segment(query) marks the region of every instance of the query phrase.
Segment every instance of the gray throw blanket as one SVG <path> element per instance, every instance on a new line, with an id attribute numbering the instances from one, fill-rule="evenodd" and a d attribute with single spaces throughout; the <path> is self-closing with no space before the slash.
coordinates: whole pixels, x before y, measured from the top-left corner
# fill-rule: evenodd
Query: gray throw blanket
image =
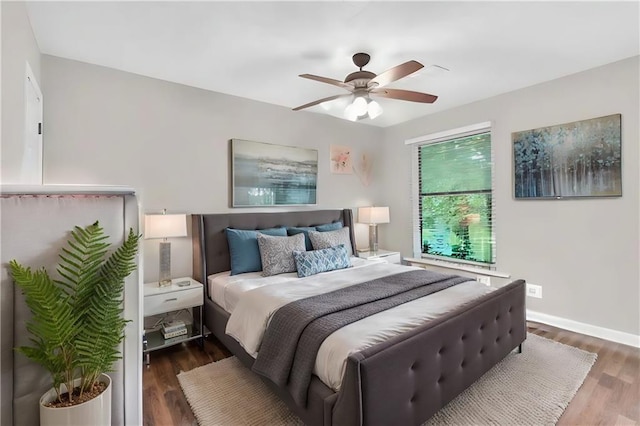
<path id="1" fill-rule="evenodd" d="M 257 357 L 252 369 L 256 372 L 268 378 L 280 387 L 287 387 L 295 402 L 302 406 L 306 406 L 307 394 L 318 350 L 325 339 L 336 330 L 368 316 L 469 280 L 469 278 L 451 275 L 447 275 L 425 270 L 418 270 L 391 275 L 326 293 L 292 302 L 278 309 L 273 316 L 266 331 Z"/>

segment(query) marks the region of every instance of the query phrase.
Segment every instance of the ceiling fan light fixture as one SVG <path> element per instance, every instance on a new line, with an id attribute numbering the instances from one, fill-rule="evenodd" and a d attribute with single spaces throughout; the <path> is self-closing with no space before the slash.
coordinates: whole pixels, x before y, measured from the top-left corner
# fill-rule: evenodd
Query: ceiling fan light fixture
<path id="1" fill-rule="evenodd" d="M 367 101 L 364 97 L 360 96 L 356 97 L 351 105 L 353 109 L 357 116 L 362 116 L 366 114 L 367 114 L 368 108 Z"/>
<path id="2" fill-rule="evenodd" d="M 383 113 L 382 107 L 376 102 L 371 100 L 369 96 L 376 96 L 393 99 L 422 103 L 434 103 L 438 97 L 431 94 L 399 89 L 384 88 L 389 84 L 414 73 L 425 67 L 415 60 L 410 60 L 378 74 L 361 69 L 370 61 L 370 55 L 363 53 L 356 53 L 352 59 L 359 70 L 348 75 L 344 81 L 310 74 L 301 74 L 300 77 L 340 87 L 347 90 L 349 94 L 331 96 L 293 108 L 296 111 L 315 106 L 320 104 L 322 109 L 329 110 L 334 108 L 338 110 L 345 107 L 343 114 L 348 119 L 354 121 L 370 118 L 374 119 Z M 330 108 L 328 103 L 335 100 L 341 100 L 349 105 L 333 103 Z M 434 68 L 446 70 L 446 68 L 433 65 Z"/>
<path id="3" fill-rule="evenodd" d="M 383 113 L 383 109 L 379 103 L 374 100 L 372 100 L 368 103 L 367 108 L 367 112 L 370 119 L 374 119 Z"/>
<path id="4" fill-rule="evenodd" d="M 358 115 L 353 105 L 354 104 L 349 104 L 345 109 L 344 114 L 345 118 L 351 121 L 357 121 L 358 117 Z"/>

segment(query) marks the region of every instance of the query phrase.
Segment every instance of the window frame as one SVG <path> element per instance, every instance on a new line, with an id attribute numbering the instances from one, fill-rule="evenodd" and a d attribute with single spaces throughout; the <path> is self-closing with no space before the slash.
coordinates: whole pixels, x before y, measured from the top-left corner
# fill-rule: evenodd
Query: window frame
<path id="1" fill-rule="evenodd" d="M 495 159 L 493 138 L 491 140 L 490 148 L 491 156 L 491 223 L 492 263 L 487 263 L 430 254 L 422 253 L 422 238 L 421 205 L 422 201 L 420 171 L 419 162 L 420 148 L 425 145 L 429 145 L 453 140 L 484 133 L 489 133 L 492 138 L 492 122 L 484 122 L 430 134 L 406 140 L 405 145 L 411 146 L 412 176 L 411 194 L 413 227 L 412 226 L 413 254 L 416 258 L 432 259 L 458 265 L 471 265 L 487 269 L 494 269 L 497 262 L 496 219 L 495 174 Z M 472 193 L 477 191 L 469 191 Z"/>

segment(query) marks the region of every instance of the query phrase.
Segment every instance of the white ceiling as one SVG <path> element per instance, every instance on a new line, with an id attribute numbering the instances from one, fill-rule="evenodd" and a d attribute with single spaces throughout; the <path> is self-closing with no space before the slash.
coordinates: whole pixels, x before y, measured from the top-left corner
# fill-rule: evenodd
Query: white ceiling
<path id="1" fill-rule="evenodd" d="M 433 105 L 377 98 L 385 111 L 381 117 L 361 122 L 384 127 L 640 54 L 639 2 L 343 2 L 35 2 L 26 4 L 34 32 L 42 53 L 73 59 L 161 79 L 292 108 L 317 99 L 346 92 L 341 88 L 300 78 L 298 74 L 309 73 L 341 80 L 356 68 L 351 61 L 351 54 L 362 51 L 373 57 L 365 69 L 378 73 L 408 60 L 418 60 L 426 68 L 387 87 L 438 94 L 439 98 Z M 327 111 L 320 105 L 297 114 L 326 113 L 342 117 L 342 107 L 336 100 Z M 434 72 L 434 64 L 451 69 L 447 72 Z"/>

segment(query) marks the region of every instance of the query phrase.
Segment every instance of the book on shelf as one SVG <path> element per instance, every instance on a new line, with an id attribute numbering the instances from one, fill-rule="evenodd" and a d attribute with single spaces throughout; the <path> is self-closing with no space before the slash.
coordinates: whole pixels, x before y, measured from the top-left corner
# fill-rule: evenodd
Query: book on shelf
<path id="1" fill-rule="evenodd" d="M 164 333 L 170 333 L 174 331 L 183 330 L 181 329 L 186 329 L 186 325 L 183 321 L 179 320 L 175 320 L 163 324 L 162 329 Z"/>
<path id="2" fill-rule="evenodd" d="M 181 336 L 169 338 L 164 339 L 164 343 L 165 345 L 177 342 L 181 342 L 189 335 L 183 335 Z"/>
<path id="3" fill-rule="evenodd" d="M 174 338 L 185 335 L 188 333 L 186 326 L 183 326 L 183 328 L 168 332 L 165 332 L 164 328 L 162 331 L 163 336 L 165 340 L 168 339 Z"/>

